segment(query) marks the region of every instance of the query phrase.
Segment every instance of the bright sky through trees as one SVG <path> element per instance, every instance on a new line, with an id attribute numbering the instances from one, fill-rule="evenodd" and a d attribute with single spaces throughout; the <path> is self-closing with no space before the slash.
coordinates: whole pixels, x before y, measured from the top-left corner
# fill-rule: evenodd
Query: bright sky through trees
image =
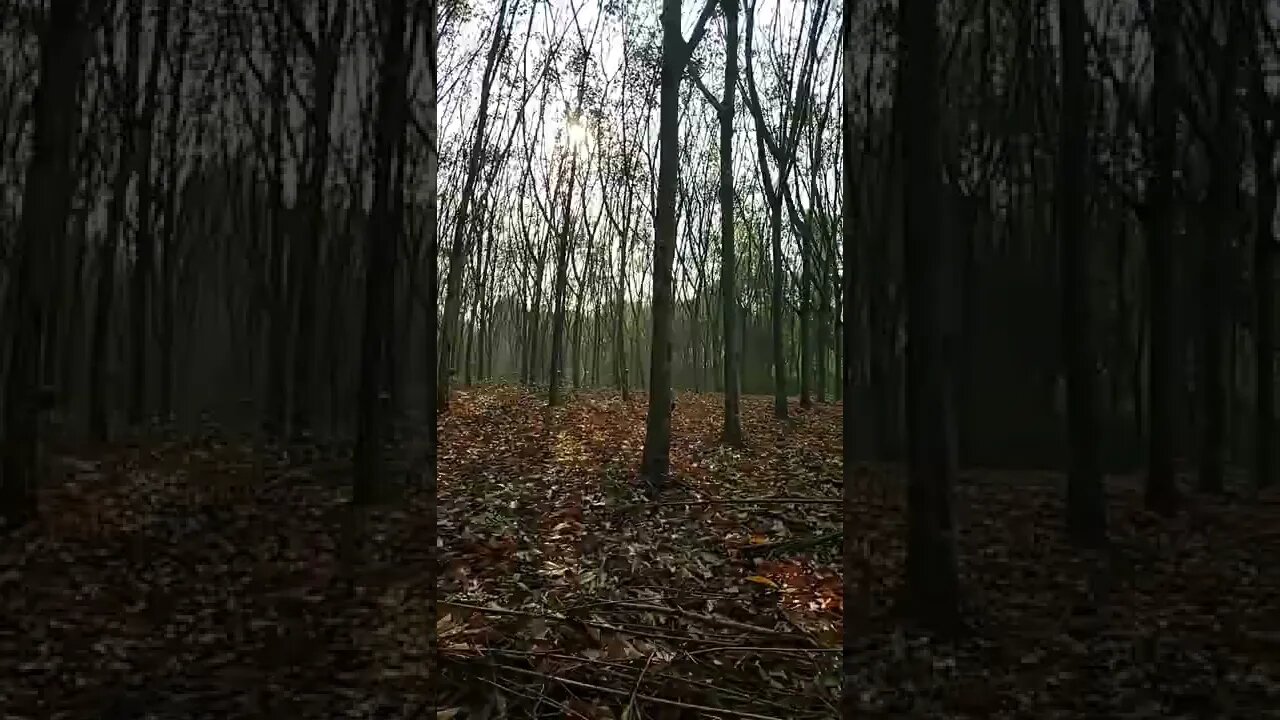
<path id="1" fill-rule="evenodd" d="M 588 223 L 601 213 L 601 198 L 616 186 L 624 141 L 641 191 L 636 193 L 634 211 L 651 218 L 657 151 L 657 61 L 660 54 L 659 3 L 510 0 L 509 11 L 515 15 L 511 37 L 499 64 L 491 97 L 485 172 L 496 172 L 504 209 L 516 207 L 521 181 L 539 188 L 544 198 L 555 186 L 564 142 L 573 147 L 580 163 L 577 195 Z M 477 125 L 478 103 L 486 56 L 499 6 L 498 0 L 490 0 L 444 15 L 441 52 L 441 228 L 452 224 L 467 149 Z M 755 9 L 755 65 L 767 123 L 777 125 L 784 90 L 795 78 L 816 5 L 790 0 L 760 0 Z M 817 177 L 831 196 L 837 196 L 839 157 L 839 3 L 829 3 L 822 21 L 813 91 L 818 112 L 833 114 L 817 147 L 824 153 Z M 717 184 L 717 114 L 688 77 L 682 85 L 682 182 L 692 194 L 714 198 Z M 760 232 L 765 216 L 753 120 L 740 89 L 735 124 L 735 170 L 740 222 L 747 232 Z M 717 10 L 694 57 L 693 69 L 712 94 L 722 94 L 724 23 Z M 651 220 L 635 225 L 629 296 L 637 300 L 649 294 L 647 276 L 653 240 Z M 802 205 L 808 205 L 809 143 L 801 141 L 797 153 L 807 181 L 792 183 L 791 190 Z M 681 212 L 681 243 L 689 241 L 683 225 L 698 222 L 697 232 L 718 233 L 718 224 Z M 684 2 L 684 32 L 691 32 L 703 4 Z M 789 226 L 784 232 L 784 252 L 794 260 L 799 248 Z M 538 214 L 535 202 L 527 196 L 521 214 L 527 224 Z M 615 256 L 619 239 L 608 232 L 600 240 Z M 677 262 L 677 274 L 692 272 L 687 262 Z M 515 133 L 504 161 L 496 157 Z M 745 43 L 739 39 L 739 64 L 744 63 Z M 499 235 L 516 229 L 500 220 Z M 678 294 L 689 291 L 678 281 Z"/>

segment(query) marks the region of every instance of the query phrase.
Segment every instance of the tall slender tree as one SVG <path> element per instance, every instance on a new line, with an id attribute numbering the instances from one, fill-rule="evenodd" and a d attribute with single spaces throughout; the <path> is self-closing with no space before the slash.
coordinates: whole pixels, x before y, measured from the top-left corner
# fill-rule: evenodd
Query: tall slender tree
<path id="1" fill-rule="evenodd" d="M 900 7 L 903 70 L 899 92 L 901 98 L 905 161 L 905 268 L 908 300 L 907 401 L 909 452 L 908 512 L 906 575 L 906 611 L 931 632 L 948 635 L 961 628 L 956 528 L 952 496 L 955 477 L 950 389 L 944 339 L 943 314 L 951 299 L 944 295 L 948 234 L 942 232 L 939 216 L 943 197 L 940 134 L 938 2 L 908 2 Z"/>
<path id="2" fill-rule="evenodd" d="M 1154 51 L 1152 96 L 1154 130 L 1152 148 L 1153 169 L 1146 206 L 1147 254 L 1149 297 L 1147 306 L 1150 327 L 1148 415 L 1150 428 L 1145 493 L 1146 504 L 1151 510 L 1168 515 L 1175 513 L 1180 503 L 1174 465 L 1174 426 L 1176 383 L 1174 372 L 1174 357 L 1176 352 L 1174 294 L 1174 228 L 1172 220 L 1175 212 L 1174 175 L 1176 160 L 1176 117 L 1180 101 L 1178 60 L 1179 2 L 1154 2 L 1151 33 Z"/>
<path id="3" fill-rule="evenodd" d="M 1088 147 L 1086 96 L 1085 12 L 1082 0 L 1059 0 L 1058 15 L 1061 44 L 1061 92 L 1056 223 L 1058 228 L 1061 262 L 1063 363 L 1067 380 L 1067 415 L 1069 447 L 1066 524 L 1071 539 L 1085 545 L 1099 544 L 1106 536 L 1105 498 L 1098 455 L 1097 366 L 1089 275 L 1092 266 L 1091 233 L 1085 233 L 1082 222 L 1085 208 L 1083 175 Z"/>
<path id="4" fill-rule="evenodd" d="M 131 284 L 131 341 L 132 345 L 131 388 L 128 409 L 129 421 L 136 426 L 144 420 L 148 405 L 148 392 L 151 382 L 148 357 L 150 334 L 153 323 L 151 315 L 153 277 L 155 262 L 154 214 L 153 206 L 158 191 L 151 167 L 155 144 L 153 132 L 160 101 L 159 87 L 160 67 L 166 55 L 173 0 L 159 0 L 148 68 L 138 129 L 139 143 L 136 174 L 138 182 L 137 226 L 134 236 L 135 260 Z"/>
<path id="5" fill-rule="evenodd" d="M 16 248 L 16 271 L 8 284 L 7 306 L 12 309 L 12 325 L 4 400 L 4 444 L 0 470 L 0 530 L 7 531 L 24 525 L 37 518 L 38 444 L 38 419 L 45 400 L 40 396 L 43 384 L 41 356 L 49 301 L 46 292 L 52 272 L 53 249 L 67 243 L 67 223 L 75 190 L 74 163 L 81 117 L 78 98 L 91 27 L 101 15 L 101 0 L 51 0 L 40 34 L 38 84 L 31 104 L 32 150 L 26 170 Z"/>
<path id="6" fill-rule="evenodd" d="M 854 295 L 852 289 L 854 274 L 850 261 L 854 256 L 854 224 L 849 215 L 854 209 L 854 170 L 853 155 L 855 147 L 855 90 L 853 36 L 853 3 L 848 3 L 842 19 L 842 143 L 842 248 L 845 261 L 840 291 L 843 307 L 838 312 L 847 318 L 852 316 Z M 857 498 L 854 485 L 854 465 L 852 457 L 854 427 L 852 413 L 846 411 L 842 416 L 843 493 L 842 506 L 844 527 L 842 567 L 847 588 L 855 579 L 855 558 L 858 551 L 851 528 L 856 527 Z M 848 398 L 853 384 L 850 360 L 852 356 L 852 331 L 841 332 L 839 341 L 842 345 L 840 376 L 841 395 Z M 845 632 L 843 639 L 843 674 L 846 679 L 854 676 L 857 662 L 852 632 Z M 852 683 L 845 681 L 842 706 L 844 717 L 852 717 L 856 712 L 858 698 Z M 854 603 L 846 601 L 843 608 L 843 624 L 845 628 L 855 627 Z"/>
<path id="7" fill-rule="evenodd" d="M 663 0 L 661 20 L 662 28 L 662 49 L 660 77 L 659 161 L 654 221 L 655 233 L 652 280 L 652 322 L 649 402 L 640 473 L 656 489 L 668 479 L 670 464 L 672 389 L 671 355 L 674 299 L 673 270 L 678 221 L 677 210 L 677 194 L 679 182 L 679 135 L 680 85 L 692 53 L 705 33 L 706 25 L 719 0 L 707 0 L 688 41 L 684 39 L 681 32 L 682 0 Z"/>
<path id="8" fill-rule="evenodd" d="M 139 81 L 143 19 L 141 2 L 127 5 L 124 75 L 115 97 L 120 131 L 111 195 L 107 210 L 105 234 L 99 254 L 96 299 L 94 306 L 88 380 L 91 434 L 99 441 L 107 441 L 110 430 L 110 414 L 109 379 L 113 374 L 109 343 L 116 297 L 117 274 L 128 192 L 136 166 L 135 158 L 141 138 L 137 128 L 137 107 L 140 92 Z M 109 27 L 103 31 L 109 62 L 114 62 L 114 28 Z"/>
<path id="9" fill-rule="evenodd" d="M 293 410 L 292 427 L 296 432 L 311 430 L 316 392 L 314 380 L 316 321 L 316 285 L 324 226 L 324 190 L 330 165 L 333 109 L 342 47 L 345 39 L 348 10 L 346 0 L 323 1 L 316 6 L 317 26 L 314 31 L 308 25 L 297 0 L 287 0 L 285 5 L 292 23 L 314 68 L 308 119 L 308 142 L 307 165 L 300 200 L 306 229 L 294 244 L 293 310 L 296 325 Z"/>
<path id="10" fill-rule="evenodd" d="M 366 233 L 368 264 L 365 281 L 365 301 L 358 398 L 357 433 L 354 456 L 353 500 L 357 504 L 367 504 L 377 499 L 383 478 L 383 440 L 386 434 L 387 346 L 386 339 L 394 278 L 393 249 L 401 230 L 395 221 L 399 216 L 394 206 L 404 201 L 394 193 L 393 175 L 397 157 L 402 145 L 407 118 L 406 86 L 410 56 L 406 48 L 407 0 L 389 0 L 380 10 L 378 18 L 381 29 L 382 60 L 378 80 L 378 101 L 375 146 L 372 207 Z"/>
<path id="11" fill-rule="evenodd" d="M 1268 95 L 1260 47 L 1267 24 L 1263 0 L 1256 0 L 1247 6 L 1252 22 L 1244 25 L 1256 27 L 1257 36 L 1249 45 L 1247 77 L 1247 104 L 1256 184 L 1254 206 L 1253 270 L 1255 313 L 1255 363 L 1257 367 L 1254 482 L 1256 488 L 1268 487 L 1275 482 L 1276 462 L 1275 353 L 1275 264 L 1276 242 L 1272 220 L 1275 216 L 1278 190 L 1275 163 L 1279 127 L 1271 120 L 1280 116 L 1280 102 Z"/>
<path id="12" fill-rule="evenodd" d="M 720 286 L 724 399 L 723 442 L 731 446 L 740 446 L 743 441 L 741 418 L 741 354 L 738 321 L 737 257 L 735 233 L 735 193 L 733 163 L 733 146 L 738 64 L 739 0 L 722 0 L 721 9 L 725 19 L 725 59 L 722 96 L 718 101 L 695 73 L 692 78 L 707 101 L 717 112 L 719 133 L 719 179 L 718 192 L 721 236 L 720 255 Z"/>

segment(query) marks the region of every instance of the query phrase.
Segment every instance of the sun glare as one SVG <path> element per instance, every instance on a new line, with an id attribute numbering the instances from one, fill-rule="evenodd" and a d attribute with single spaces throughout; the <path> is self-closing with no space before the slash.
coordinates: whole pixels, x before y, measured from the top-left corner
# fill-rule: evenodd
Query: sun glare
<path id="1" fill-rule="evenodd" d="M 576 151 L 589 150 L 590 140 L 588 129 L 580 122 L 572 119 L 566 122 L 566 136 L 567 144 Z"/>

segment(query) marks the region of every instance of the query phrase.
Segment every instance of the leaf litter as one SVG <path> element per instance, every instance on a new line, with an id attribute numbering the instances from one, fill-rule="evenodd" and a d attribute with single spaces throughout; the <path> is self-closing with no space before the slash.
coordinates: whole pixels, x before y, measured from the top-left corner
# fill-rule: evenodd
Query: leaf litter
<path id="1" fill-rule="evenodd" d="M 962 571 L 972 635 L 955 644 L 931 642 L 900 623 L 891 610 L 903 568 L 902 468 L 858 465 L 853 514 L 840 538 L 839 406 L 796 412 L 785 424 L 772 420 L 769 400 L 746 398 L 747 448 L 735 451 L 718 444 L 719 398 L 681 395 L 673 428 L 674 487 L 655 501 L 633 486 L 646 408 L 605 393 L 578 393 L 565 409 L 549 410 L 521 389 L 485 388 L 462 392 L 441 425 L 440 606 L 434 629 L 428 623 L 425 561 L 432 544 L 421 519 L 430 499 L 407 487 L 403 506 L 355 516 L 348 508 L 349 448 L 336 444 L 276 447 L 218 433 L 65 451 L 55 459 L 57 479 L 42 490 L 42 522 L 0 542 L 0 702 L 8 718 L 97 718 L 424 717 L 432 635 L 438 636 L 444 681 L 436 686 L 439 718 L 562 717 L 612 718 L 837 716 L 840 641 L 847 630 L 849 709 L 856 717 L 1019 718 L 1277 718 L 1280 690 L 1280 497 L 1189 498 L 1190 510 L 1171 521 L 1141 511 L 1141 490 L 1135 478 L 1110 478 L 1111 548 L 1088 555 L 1061 542 L 1061 476 L 1021 472 L 968 474 L 957 489 Z M 838 557 L 843 539 L 851 594 L 844 596 Z M 366 539 L 352 555 L 354 529 Z M 840 623 L 847 601 L 851 626 Z"/>
<path id="2" fill-rule="evenodd" d="M 982 471 L 963 474 L 956 491 L 963 598 L 970 633 L 957 643 L 931 642 L 896 619 L 891 602 L 899 595 L 904 556 L 905 510 L 903 469 L 859 464 L 857 515 L 851 526 L 850 628 L 850 711 L 855 717 L 1060 718 L 1102 717 L 1139 719 L 1280 718 L 1280 582 L 1280 505 L 1267 498 L 1245 498 L 1246 477 L 1234 477 L 1233 495 L 1214 499 L 1190 491 L 1192 477 L 1181 478 L 1189 508 L 1174 519 L 1160 519 L 1145 511 L 1139 478 L 1108 477 L 1110 544 L 1100 551 L 1078 551 L 1064 542 L 1062 476 L 1048 473 Z"/>
<path id="3" fill-rule="evenodd" d="M 349 474 L 334 475 L 333 467 L 349 467 L 349 448 L 273 447 L 211 429 L 202 436 L 89 448 L 57 458 L 56 476 L 41 489 L 41 521 L 0 540 L 0 704 L 5 717 L 140 720 L 145 718 L 412 717 L 429 704 L 423 681 L 430 627 L 413 627 L 416 608 L 425 607 L 425 545 L 413 512 L 383 512 L 367 521 L 368 547 L 363 557 L 350 554 Z M 390 631 L 412 639 L 406 648 L 386 638 Z"/>
<path id="4" fill-rule="evenodd" d="M 817 406 L 779 425 L 766 398 L 744 399 L 745 448 L 729 449 L 719 442 L 721 400 L 713 395 L 680 394 L 674 413 L 671 448 L 672 482 L 659 498 L 646 497 L 636 482 L 647 408 L 643 397 L 624 402 L 615 392 L 578 392 L 565 407 L 549 409 L 537 396 L 513 387 L 485 387 L 460 392 L 440 427 L 440 533 L 444 545 L 440 640 L 446 705 L 467 709 L 468 717 L 675 718 L 823 718 L 839 716 L 841 615 L 843 599 L 838 541 L 791 554 L 784 548 L 752 554 L 753 546 L 840 531 L 839 488 L 842 467 L 839 406 Z"/>

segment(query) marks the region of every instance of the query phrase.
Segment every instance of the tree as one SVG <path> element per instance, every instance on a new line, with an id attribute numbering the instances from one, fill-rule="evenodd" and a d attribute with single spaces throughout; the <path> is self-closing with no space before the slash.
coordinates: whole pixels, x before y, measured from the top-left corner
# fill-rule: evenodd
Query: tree
<path id="1" fill-rule="evenodd" d="M 1059 134 L 1057 219 L 1060 253 L 1064 365 L 1067 377 L 1067 419 L 1070 450 L 1066 519 L 1069 536 L 1081 545 L 1096 545 L 1106 539 L 1106 502 L 1098 456 L 1097 379 L 1098 360 L 1095 349 L 1092 302 L 1089 279 L 1092 266 L 1091 235 L 1085 233 L 1081 221 L 1085 211 L 1083 172 L 1088 147 L 1085 102 L 1086 81 L 1086 57 L 1084 39 L 1085 12 L 1082 0 L 1060 0 L 1058 8 L 1062 74 Z"/>
<path id="2" fill-rule="evenodd" d="M 156 187 L 151 170 L 154 146 L 153 132 L 160 99 L 158 90 L 161 66 L 168 40 L 172 0 L 158 0 L 156 28 L 153 38 L 138 127 L 139 143 L 136 173 L 138 184 L 137 228 L 134 237 L 136 260 L 131 282 L 132 336 L 132 377 L 128 417 L 135 427 L 145 419 L 150 379 L 148 357 L 150 332 L 153 323 L 151 315 L 151 289 L 155 281 L 153 277 L 156 251 L 153 226 Z"/>
<path id="3" fill-rule="evenodd" d="M 497 69 L 497 61 L 510 39 L 508 1 L 501 0 L 488 52 L 480 91 L 478 124 L 468 152 L 464 180 L 454 219 L 454 225 L 449 253 L 449 266 L 440 341 L 437 346 L 437 371 L 435 405 L 439 411 L 447 407 L 451 373 L 454 361 L 454 347 L 462 302 L 461 294 L 467 246 L 468 215 L 480 169 L 482 154 L 487 137 L 487 127 L 489 112 L 489 99 Z"/>
<path id="4" fill-rule="evenodd" d="M 955 480 L 950 392 L 943 323 L 945 258 L 949 251 L 938 218 L 942 193 L 939 137 L 938 40 L 938 5 L 931 2 L 903 4 L 899 13 L 903 69 L 899 88 L 906 160 L 905 205 L 905 265 L 908 300 L 907 393 L 909 448 L 908 525 L 906 572 L 906 608 L 910 616 L 935 633 L 952 634 L 961 628 L 955 521 L 951 495 Z"/>
<path id="5" fill-rule="evenodd" d="M 139 84 L 143 6 L 139 3 L 128 5 L 128 17 L 125 35 L 125 58 L 124 77 L 116 99 L 120 126 L 119 145 L 106 224 L 106 239 L 99 258 L 96 301 L 94 309 L 88 383 L 90 394 L 90 425 L 93 436 L 100 441 L 106 441 L 110 432 L 109 421 L 108 377 L 112 375 L 108 344 L 116 292 L 118 259 L 121 235 L 123 231 L 127 198 L 133 175 L 137 168 L 136 154 L 144 136 L 137 129 L 137 107 L 140 91 Z M 114 62 L 114 29 L 109 27 L 105 31 L 108 62 Z"/>
<path id="6" fill-rule="evenodd" d="M 733 141 L 733 125 L 735 114 L 735 93 L 738 80 L 738 20 L 739 8 L 737 0 L 723 0 L 721 8 L 725 19 L 725 63 L 722 100 L 718 108 L 720 123 L 720 181 L 719 194 L 721 217 L 720 289 L 722 308 L 722 345 L 725 403 L 724 423 L 722 437 L 727 445 L 740 445 L 743 439 L 740 412 L 741 398 L 740 341 L 737 330 L 737 308 L 738 300 L 736 282 L 737 265 L 734 228 Z"/>
<path id="7" fill-rule="evenodd" d="M 573 195 L 577 178 L 577 148 L 567 147 L 569 168 L 564 195 L 561 224 L 555 242 L 551 360 L 549 378 L 548 404 L 553 407 L 561 405 L 563 400 L 561 393 L 565 360 L 566 315 L 569 255 L 572 242 Z"/>
<path id="8" fill-rule="evenodd" d="M 401 231 L 396 208 L 404 200 L 395 190 L 393 179 L 407 120 L 406 84 L 409 73 L 409 56 L 406 49 L 407 0 L 391 0 L 382 10 L 382 62 L 380 67 L 374 165 L 373 204 L 366 232 L 368 267 L 365 280 L 365 300 L 358 403 L 358 424 L 354 456 L 353 500 L 357 504 L 368 504 L 377 498 L 383 478 L 383 440 L 386 436 L 387 376 L 387 337 L 394 276 L 394 247 Z"/>
<path id="9" fill-rule="evenodd" d="M 802 58 L 796 52 L 789 60 L 801 63 L 794 99 L 789 86 L 784 89 L 786 100 L 779 128 L 775 131 L 766 124 L 754 71 L 755 2 L 747 4 L 748 19 L 745 51 L 748 106 L 755 121 L 758 164 L 769 210 L 770 244 L 772 255 L 772 333 L 775 387 L 775 417 L 787 418 L 787 387 L 783 332 L 785 274 L 783 270 L 782 245 L 782 210 L 787 193 L 788 179 L 796 163 L 796 152 L 805 122 L 812 112 L 812 80 L 817 57 L 817 45 L 826 17 L 826 1 L 814 5 Z M 800 292 L 800 311 L 802 327 L 801 356 L 805 358 L 808 339 L 809 274 L 806 270 Z M 800 364 L 802 404 L 808 404 L 807 364 Z M 770 157 L 777 166 L 776 180 L 769 170 Z M 801 253 L 807 268 L 809 250 L 803 248 Z"/>
<path id="10" fill-rule="evenodd" d="M 74 159 L 80 120 L 78 96 L 90 29 L 102 11 L 101 1 L 52 0 L 40 36 L 39 82 L 32 103 L 32 152 L 27 166 L 17 238 L 17 272 L 8 285 L 7 305 L 13 309 L 4 408 L 4 452 L 0 472 L 0 519 L 6 532 L 22 526 L 36 518 L 40 439 L 37 430 L 42 403 L 41 348 L 44 343 L 49 300 L 45 293 L 52 271 L 52 250 L 67 242 L 67 225 L 74 188 Z"/>
<path id="11" fill-rule="evenodd" d="M 662 0 L 662 46 L 660 84 L 659 162 L 654 222 L 655 233 L 652 287 L 653 309 L 648 413 L 640 473 L 656 488 L 666 481 L 669 473 L 672 396 L 671 371 L 673 293 L 672 278 L 677 226 L 676 204 L 679 179 L 679 120 L 680 84 L 692 53 L 704 34 L 717 0 L 708 0 L 689 39 L 685 41 L 681 32 L 681 0 Z"/>
<path id="12" fill-rule="evenodd" d="M 716 111 L 719 122 L 719 193 L 721 234 L 720 281 L 724 398 L 724 419 L 721 440 L 732 447 L 743 443 L 741 419 L 741 353 L 738 323 L 736 278 L 737 270 L 734 205 L 733 148 L 736 86 L 738 82 L 738 19 L 739 9 L 737 0 L 721 0 L 721 10 L 725 20 L 725 64 L 723 78 L 723 95 L 718 101 L 696 73 L 691 76 L 707 101 Z"/>
<path id="13" fill-rule="evenodd" d="M 854 169 L 855 91 L 853 45 L 853 7 L 846 7 L 842 22 L 843 79 L 842 86 L 843 113 L 841 127 L 842 153 L 842 208 L 845 219 L 841 229 L 844 258 L 854 258 L 854 224 L 847 216 L 854 208 Z M 856 492 L 854 466 L 851 455 L 854 439 L 853 414 L 846 411 L 842 417 L 842 454 L 844 458 L 842 483 L 844 535 L 842 568 L 847 588 L 854 581 L 855 558 L 858 551 L 851 528 L 855 526 L 858 503 Z M 843 397 L 848 397 L 853 384 L 850 360 L 852 356 L 852 332 L 839 333 L 843 348 L 840 381 Z M 853 315 L 853 269 L 847 262 L 843 269 L 841 296 L 843 307 L 840 312 L 847 318 Z M 845 632 L 843 644 L 844 677 L 854 677 L 856 657 L 853 647 L 853 633 Z M 845 717 L 854 715 L 858 699 L 850 682 L 845 684 L 842 708 Z M 854 602 L 844 602 L 843 625 L 846 629 L 854 627 Z"/>
<path id="14" fill-rule="evenodd" d="M 1150 425 L 1145 495 L 1148 508 L 1167 516 L 1175 513 L 1180 502 L 1174 471 L 1174 408 L 1175 384 L 1173 362 L 1176 351 L 1173 284 L 1174 242 L 1172 220 L 1175 210 L 1173 178 L 1176 155 L 1176 115 L 1179 102 L 1177 36 L 1180 15 L 1178 3 L 1156 3 L 1151 26 L 1154 50 L 1152 99 L 1154 132 L 1152 147 L 1153 167 L 1146 210 L 1149 293 L 1148 308 L 1150 328 L 1148 416 Z"/>
<path id="15" fill-rule="evenodd" d="M 317 393 L 314 372 L 317 328 L 316 315 L 316 289 L 324 227 L 324 192 L 330 165 L 333 107 L 342 46 L 346 39 L 347 0 L 323 1 L 316 8 L 316 29 L 312 31 L 295 0 L 286 0 L 285 7 L 314 69 L 308 118 L 309 138 L 305 180 L 300 199 L 305 218 L 305 235 L 298 240 L 293 257 L 293 309 L 297 331 L 294 363 L 293 430 L 300 432 L 310 431 L 313 421 L 314 397 Z"/>
<path id="16" fill-rule="evenodd" d="M 1276 240 L 1271 219 L 1275 217 L 1278 190 L 1275 166 L 1277 139 L 1280 128 L 1273 123 L 1268 128 L 1268 120 L 1280 116 L 1280 102 L 1268 96 L 1261 53 L 1258 48 L 1268 25 L 1262 2 L 1254 2 L 1247 8 L 1259 35 L 1249 46 L 1247 73 L 1247 105 L 1256 183 L 1255 196 L 1255 229 L 1253 237 L 1255 326 L 1255 363 L 1257 368 L 1254 482 L 1256 488 L 1268 487 L 1275 482 L 1276 462 L 1275 448 L 1276 426 L 1275 403 L 1275 262 Z"/>
<path id="17" fill-rule="evenodd" d="M 427 198 L 425 235 L 426 255 L 429 260 L 427 280 L 427 298 L 437 298 L 438 208 L 438 63 L 439 31 L 437 0 L 425 0 L 418 4 L 419 22 L 426 30 L 426 116 L 423 137 L 425 148 L 425 173 L 427 185 L 432 191 Z M 430 403 L 428 414 L 428 429 L 424 495 L 432 501 L 427 503 L 424 520 L 428 537 L 438 537 L 438 494 L 437 475 L 438 453 L 438 419 L 434 403 Z M 433 627 L 437 623 L 439 563 L 436 547 L 431 547 L 427 558 L 428 586 L 427 622 Z M 433 356 L 438 335 L 436 314 L 434 310 L 428 314 L 428 357 Z M 435 397 L 434 384 L 439 376 L 429 367 L 427 374 L 427 398 Z M 431 658 L 437 658 L 437 633 L 429 633 L 428 653 Z M 427 676 L 427 697 L 434 697 L 435 688 L 430 685 L 438 676 L 438 672 Z"/>
<path id="18" fill-rule="evenodd" d="M 1248 38 L 1241 33 L 1243 13 L 1238 0 L 1212 4 L 1207 14 L 1199 18 L 1205 29 L 1199 33 L 1203 62 L 1187 64 L 1202 71 L 1200 113 L 1192 102 L 1187 111 L 1209 157 L 1209 188 L 1201 206 L 1204 223 L 1201 274 L 1202 310 L 1201 317 L 1199 398 L 1201 402 L 1201 451 L 1198 481 L 1200 491 L 1221 494 L 1225 489 L 1228 384 L 1227 351 L 1228 310 L 1226 297 L 1232 248 L 1236 243 L 1241 223 L 1238 214 L 1241 154 L 1237 137 L 1239 133 L 1236 96 L 1240 53 Z M 1217 41 L 1215 24 L 1224 27 L 1222 42 Z"/>

